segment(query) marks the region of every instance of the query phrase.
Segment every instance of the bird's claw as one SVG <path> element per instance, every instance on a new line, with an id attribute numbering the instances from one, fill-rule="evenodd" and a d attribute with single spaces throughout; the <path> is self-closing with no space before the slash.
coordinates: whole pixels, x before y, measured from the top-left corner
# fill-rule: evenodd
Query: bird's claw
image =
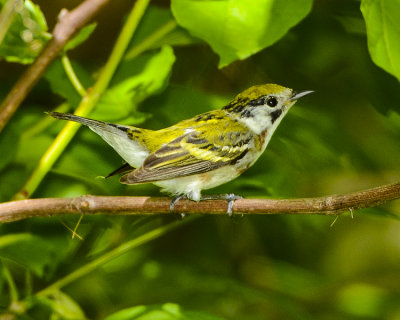
<path id="1" fill-rule="evenodd" d="M 243 197 L 235 195 L 236 194 L 227 194 L 226 197 L 226 199 L 228 202 L 227 214 L 231 217 L 233 213 L 232 210 L 235 200 L 242 199 L 243 199 Z"/>
<path id="2" fill-rule="evenodd" d="M 170 211 L 171 213 L 174 212 L 174 208 L 176 203 L 180 200 L 186 197 L 184 196 L 186 195 L 179 195 L 175 197 L 174 197 L 170 204 Z"/>
<path id="3" fill-rule="evenodd" d="M 201 200 L 227 200 L 228 202 L 227 214 L 231 217 L 233 213 L 233 211 L 232 211 L 235 200 L 242 199 L 243 197 L 235 195 L 236 194 L 222 194 L 218 195 L 207 195 L 202 197 Z"/>
<path id="4" fill-rule="evenodd" d="M 236 194 L 224 194 L 222 195 L 207 195 L 201 198 L 201 200 L 219 200 L 223 199 L 228 201 L 227 214 L 231 217 L 233 214 L 233 210 L 232 212 L 233 206 L 235 201 L 239 199 L 243 199 L 243 197 L 235 195 Z M 173 199 L 170 204 L 170 213 L 174 212 L 175 204 L 180 200 L 188 197 L 184 195 L 179 195 L 174 198 Z M 182 214 L 182 219 L 184 216 L 184 214 Z"/>

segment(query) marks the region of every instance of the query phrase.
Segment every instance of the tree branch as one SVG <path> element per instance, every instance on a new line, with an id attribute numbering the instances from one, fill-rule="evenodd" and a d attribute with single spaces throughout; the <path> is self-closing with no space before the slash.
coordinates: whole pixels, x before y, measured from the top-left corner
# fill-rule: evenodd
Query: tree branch
<path id="1" fill-rule="evenodd" d="M 169 214 L 170 198 L 134 197 L 88 196 L 72 198 L 48 198 L 13 201 L 0 204 L 0 222 L 10 222 L 38 216 L 42 217 L 55 216 L 65 214 L 111 214 L 118 215 Z M 233 214 L 308 214 L 337 215 L 346 211 L 351 211 L 363 208 L 372 207 L 388 201 L 400 198 L 400 183 L 396 183 L 345 195 L 336 195 L 314 198 L 290 199 L 246 199 L 236 200 L 233 207 Z M 202 201 L 198 203 L 188 200 L 181 200 L 176 204 L 174 213 L 203 214 L 226 214 L 227 202 L 222 200 L 214 201 Z"/>
<path id="2" fill-rule="evenodd" d="M 46 69 L 57 56 L 66 44 L 84 25 L 88 23 L 101 8 L 107 4 L 110 0 L 86 0 L 73 10 L 66 13 L 62 13 L 59 17 L 59 21 L 56 25 L 53 31 L 52 38 L 35 61 L 24 73 L 17 82 L 4 100 L 0 107 L 0 133 L 30 91 L 42 76 Z"/>

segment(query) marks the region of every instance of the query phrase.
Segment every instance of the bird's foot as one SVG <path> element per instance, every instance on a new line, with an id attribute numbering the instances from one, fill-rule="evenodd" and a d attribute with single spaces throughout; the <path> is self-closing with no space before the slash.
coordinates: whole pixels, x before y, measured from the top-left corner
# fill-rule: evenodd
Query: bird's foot
<path id="1" fill-rule="evenodd" d="M 231 217 L 233 213 L 232 210 L 235 201 L 239 199 L 243 199 L 243 197 L 233 194 L 221 194 L 219 195 L 208 195 L 202 196 L 200 200 L 226 200 L 228 201 L 227 214 Z M 179 195 L 174 198 L 173 199 L 170 204 L 170 212 L 174 212 L 174 210 L 176 203 L 180 201 L 182 199 L 191 199 L 184 195 Z M 184 213 L 181 214 L 182 218 L 186 217 Z"/>
<path id="2" fill-rule="evenodd" d="M 232 210 L 235 200 L 242 199 L 243 199 L 243 197 L 235 195 L 236 194 L 223 194 L 219 195 L 208 195 L 202 196 L 201 200 L 227 200 L 228 202 L 227 214 L 231 217 L 233 213 Z"/>
<path id="3" fill-rule="evenodd" d="M 233 194 L 227 194 L 226 197 L 227 202 L 228 200 L 228 205 L 227 212 L 229 216 L 232 216 L 233 213 L 232 210 L 234 203 L 236 200 L 243 199 L 243 198 L 244 197 Z"/>
<path id="4" fill-rule="evenodd" d="M 173 213 L 174 211 L 175 205 L 178 201 L 182 199 L 187 198 L 185 195 L 179 195 L 175 197 L 174 197 L 170 204 L 170 212 Z M 183 213 L 181 214 L 182 220 L 185 216 L 185 213 Z"/>

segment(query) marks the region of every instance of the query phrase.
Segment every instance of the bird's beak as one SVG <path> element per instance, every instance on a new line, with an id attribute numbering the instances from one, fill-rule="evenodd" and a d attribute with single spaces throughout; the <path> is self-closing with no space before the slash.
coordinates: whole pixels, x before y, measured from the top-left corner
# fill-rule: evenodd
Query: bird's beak
<path id="1" fill-rule="evenodd" d="M 290 101 L 295 101 L 302 97 L 303 97 L 309 94 L 315 92 L 311 90 L 306 91 L 294 92 L 290 99 Z"/>

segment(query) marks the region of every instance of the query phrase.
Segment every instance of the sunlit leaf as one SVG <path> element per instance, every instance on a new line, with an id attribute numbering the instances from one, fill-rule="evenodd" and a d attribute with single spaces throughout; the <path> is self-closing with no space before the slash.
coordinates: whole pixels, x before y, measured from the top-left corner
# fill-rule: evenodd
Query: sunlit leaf
<path id="1" fill-rule="evenodd" d="M 179 25 L 189 30 L 191 34 L 206 41 L 220 57 L 220 68 L 238 59 L 244 59 L 274 43 L 284 36 L 288 30 L 304 18 L 311 11 L 312 0 L 287 1 L 271 0 L 231 0 L 209 1 L 187 0 L 172 0 L 171 9 Z"/>
<path id="2" fill-rule="evenodd" d="M 222 320 L 222 318 L 209 314 L 205 312 L 190 312 L 181 310 L 178 304 L 167 303 L 163 305 L 153 306 L 138 306 L 122 310 L 111 315 L 104 320 Z"/>
<path id="3" fill-rule="evenodd" d="M 97 25 L 97 23 L 92 23 L 82 28 L 75 37 L 74 37 L 69 41 L 68 42 L 64 48 L 64 52 L 72 49 L 78 46 L 86 40 L 92 34 L 95 29 Z"/>
<path id="4" fill-rule="evenodd" d="M 117 121 L 121 123 L 126 123 L 133 124 L 141 122 L 147 117 L 137 112 L 136 108 L 139 103 L 151 95 L 158 93 L 164 88 L 168 82 L 172 67 L 175 61 L 175 56 L 171 47 L 165 45 L 160 51 L 155 54 L 149 54 L 143 55 L 132 60 L 125 60 L 121 65 L 111 84 L 111 87 L 105 92 L 91 116 L 91 117 L 112 122 Z"/>
<path id="5" fill-rule="evenodd" d="M 380 67 L 400 80 L 400 3 L 399 1 L 371 0 L 363 0 L 361 3 L 361 10 L 365 20 L 367 31 L 368 47 L 372 60 Z"/>
<path id="6" fill-rule="evenodd" d="M 77 302 L 73 300 L 70 296 L 60 291 L 56 291 L 50 298 L 44 297 L 39 297 L 39 301 L 44 304 L 50 307 L 56 316 L 60 316 L 60 319 L 71 320 L 82 320 L 87 319 L 83 311 L 80 307 Z"/>
<path id="7" fill-rule="evenodd" d="M 0 22 L 8 28 L 3 40 L 0 44 L 0 57 L 4 57 L 8 61 L 21 63 L 25 64 L 32 63 L 50 38 L 50 36 L 47 32 L 47 25 L 44 16 L 39 7 L 29 0 L 23 1 L 14 1 L 12 11 Z M 11 1 L 5 4 L 10 5 Z"/>

